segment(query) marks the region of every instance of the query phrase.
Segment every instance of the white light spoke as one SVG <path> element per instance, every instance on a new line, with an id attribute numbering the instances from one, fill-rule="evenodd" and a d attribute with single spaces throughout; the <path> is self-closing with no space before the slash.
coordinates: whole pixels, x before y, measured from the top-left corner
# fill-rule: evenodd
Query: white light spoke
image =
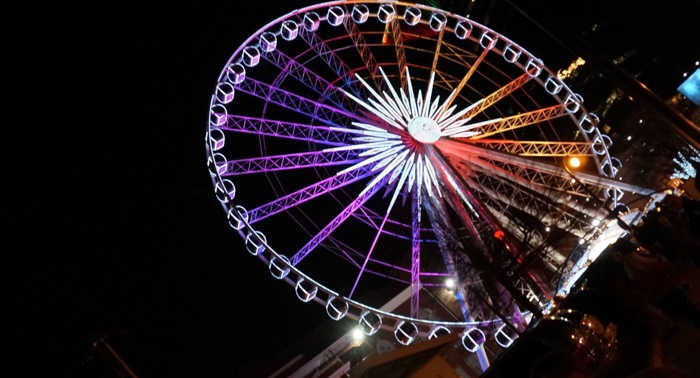
<path id="1" fill-rule="evenodd" d="M 435 74 L 434 70 L 431 74 L 425 96 L 423 107 L 421 114 L 422 116 L 427 117 L 429 116 L 429 109 L 434 81 L 435 75 Z"/>
<path id="2" fill-rule="evenodd" d="M 389 108 L 399 122 L 401 122 L 405 129 L 406 124 L 405 120 L 411 118 L 405 109 L 398 103 L 385 92 L 384 91 L 385 100 L 389 106 Z"/>
<path id="3" fill-rule="evenodd" d="M 369 100 L 375 108 L 373 113 L 384 120 L 390 125 L 396 128 L 403 129 L 402 125 L 398 123 L 396 117 L 389 112 L 386 108 L 381 106 L 371 99 Z"/>
<path id="4" fill-rule="evenodd" d="M 455 123 L 456 126 L 445 130 L 440 136 L 454 136 L 455 134 L 462 133 L 475 129 L 479 128 L 485 125 L 492 124 L 501 120 L 501 117 L 496 119 L 465 125 L 463 126 L 459 125 L 459 124 L 468 122 L 466 120 Z M 473 136 L 479 134 L 478 132 L 474 132 Z"/>
<path id="5" fill-rule="evenodd" d="M 351 150 L 366 149 L 368 150 L 373 148 L 390 146 L 395 145 L 401 143 L 400 141 L 394 141 L 380 140 L 382 141 L 372 143 L 368 143 L 352 145 L 335 147 L 330 148 L 322 150 L 325 152 L 331 152 Z"/>
<path id="6" fill-rule="evenodd" d="M 387 131 L 383 129 L 369 124 L 357 122 L 353 122 L 352 124 L 365 130 L 379 133 L 383 133 L 387 135 L 387 137 L 394 137 L 395 135 L 396 134 L 391 134 L 387 132 Z"/>
<path id="7" fill-rule="evenodd" d="M 434 100 L 428 115 L 429 118 L 435 119 L 435 118 L 439 105 L 440 96 L 437 96 Z"/>
<path id="8" fill-rule="evenodd" d="M 406 156 L 411 151 L 407 149 L 400 153 L 399 155 L 395 156 L 391 162 L 385 169 L 389 171 L 393 172 L 397 166 L 405 161 Z M 390 177 L 389 182 L 390 184 L 393 180 L 393 173 Z"/>
<path id="9" fill-rule="evenodd" d="M 396 108 L 400 110 L 400 111 L 406 119 L 410 119 L 409 110 L 408 111 L 409 106 L 406 102 L 402 101 L 393 86 L 387 85 L 393 97 L 393 103 L 396 103 Z M 389 83 L 389 80 L 381 67 L 380 69 L 381 74 L 385 82 Z M 389 99 L 388 94 L 387 96 L 385 92 L 385 96 Z"/>
<path id="10" fill-rule="evenodd" d="M 416 154 L 412 154 L 409 159 L 407 163 L 407 165 L 405 169 L 407 172 L 411 172 L 411 173 L 408 178 L 408 183 L 407 188 L 409 193 L 410 193 L 413 187 L 416 177 L 417 176 L 413 173 L 413 169 L 415 162 L 416 158 Z"/>
<path id="11" fill-rule="evenodd" d="M 462 117 L 473 109 L 477 107 L 484 100 L 482 99 L 473 104 L 454 115 L 447 119 L 439 123 L 441 130 L 448 130 L 454 127 L 457 127 L 461 124 L 455 124 L 454 122 Z M 465 118 L 466 122 L 471 118 Z"/>
<path id="12" fill-rule="evenodd" d="M 407 110 L 409 113 L 410 111 L 412 115 L 416 113 L 412 110 L 412 103 L 409 99 L 403 88 L 400 88 L 400 93 L 402 102 L 404 106 Z"/>
<path id="13" fill-rule="evenodd" d="M 412 115 L 417 116 L 418 112 L 416 104 L 416 100 L 414 94 L 412 86 L 412 82 L 410 76 L 408 68 L 406 71 L 406 76 L 408 87 L 408 97 L 411 108 L 411 111 Z"/>
<path id="14" fill-rule="evenodd" d="M 385 142 L 386 140 L 385 138 L 379 137 L 357 137 L 353 138 L 353 141 L 358 142 L 368 143 L 379 142 Z"/>
<path id="15" fill-rule="evenodd" d="M 438 123 L 440 123 L 446 119 L 447 118 L 451 116 L 451 115 L 457 107 L 456 105 L 452 105 L 451 107 L 446 110 L 442 110 L 445 108 L 446 104 L 443 104 L 439 113 L 435 118 Z"/>
<path id="16" fill-rule="evenodd" d="M 381 145 L 374 148 L 366 151 L 359 154 L 359 156 L 370 156 L 382 153 L 388 149 L 389 148 L 395 146 L 399 144 L 402 144 L 401 141 L 392 141 L 390 142 L 382 142 Z M 398 149 L 404 148 L 403 146 L 399 146 Z"/>
<path id="17" fill-rule="evenodd" d="M 335 175 L 340 174 L 353 170 L 375 162 L 384 158 L 398 151 L 404 147 L 400 146 L 392 149 L 386 152 L 372 157 L 350 167 L 340 171 Z"/>
<path id="18" fill-rule="evenodd" d="M 373 187 L 384 178 L 387 174 L 391 172 L 389 169 L 384 169 L 371 181 L 370 182 L 360 194 L 361 197 L 362 195 Z M 399 156 L 395 158 L 398 160 Z"/>
<path id="19" fill-rule="evenodd" d="M 432 182 L 432 185 L 429 185 L 429 187 L 432 186 L 436 188 L 438 195 L 442 196 L 440 189 L 439 181 L 438 180 L 434 169 L 433 164 L 427 163 L 426 165 L 428 176 Z"/>
<path id="20" fill-rule="evenodd" d="M 450 135 L 451 137 L 456 138 L 471 138 L 480 135 L 480 133 L 478 132 L 462 132 L 464 133 L 459 133 Z"/>
<path id="21" fill-rule="evenodd" d="M 388 182 L 391 183 L 401 174 L 406 172 L 406 170 L 407 160 L 405 156 L 400 163 L 400 166 L 393 170 Z M 410 154 L 410 150 L 406 150 L 401 154 L 408 155 L 409 152 Z M 399 190 L 401 185 L 398 185 Z M 402 181 L 399 183 L 402 184 Z"/>
<path id="22" fill-rule="evenodd" d="M 422 184 L 423 178 L 422 179 L 423 169 L 423 164 L 422 155 L 417 155 L 415 167 L 416 184 L 417 190 L 420 190 Z"/>
<path id="23" fill-rule="evenodd" d="M 419 89 L 418 92 L 416 99 L 417 116 L 424 116 L 423 111 L 423 100 L 422 90 Z"/>

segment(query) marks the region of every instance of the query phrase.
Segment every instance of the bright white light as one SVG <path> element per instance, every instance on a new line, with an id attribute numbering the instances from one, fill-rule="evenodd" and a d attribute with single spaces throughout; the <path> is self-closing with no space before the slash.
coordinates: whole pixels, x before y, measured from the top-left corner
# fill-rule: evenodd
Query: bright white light
<path id="1" fill-rule="evenodd" d="M 595 227 L 598 227 L 596 226 L 600 225 L 600 221 L 599 219 L 595 219 L 592 221 L 592 225 Z"/>
<path id="2" fill-rule="evenodd" d="M 455 281 L 451 278 L 449 278 L 445 280 L 445 286 L 446 288 L 451 290 L 452 289 L 455 287 Z"/>
<path id="3" fill-rule="evenodd" d="M 571 157 L 566 164 L 573 168 L 579 168 L 581 165 L 581 161 L 579 158 L 575 157 Z"/>
<path id="4" fill-rule="evenodd" d="M 389 92 L 382 91 L 381 94 L 356 73 L 357 78 L 370 94 L 368 99 L 360 99 L 347 92 L 348 97 L 383 121 L 390 128 L 386 129 L 373 125 L 356 122 L 352 123 L 355 129 L 338 129 L 351 133 L 360 134 L 354 140 L 356 144 L 325 149 L 324 151 L 365 150 L 359 153 L 365 159 L 336 173 L 341 174 L 372 164 L 377 174 L 360 195 L 362 195 L 386 177 L 389 183 L 399 179 L 394 191 L 394 199 L 405 189 L 408 191 L 426 189 L 429 195 L 441 195 L 442 182 L 438 172 L 426 154 L 410 148 L 402 139 L 403 132 L 407 131 L 416 142 L 427 145 L 434 143 L 442 137 L 470 137 L 480 133 L 474 130 L 480 125 L 464 125 L 471 119 L 464 115 L 470 110 L 469 106 L 453 116 L 456 106 L 449 106 L 454 98 L 454 94 L 441 103 L 439 96 L 432 97 L 435 74 L 431 76 L 424 94 L 420 89 L 417 93 L 413 90 L 409 68 L 406 69 L 407 94 L 402 87 L 396 90 L 380 66 L 379 71 L 387 86 Z"/>
<path id="5" fill-rule="evenodd" d="M 696 61 L 695 64 L 696 66 L 700 65 L 700 61 Z"/>
<path id="6" fill-rule="evenodd" d="M 683 77 L 687 77 L 688 75 L 688 74 L 686 71 L 684 74 L 683 72 Z"/>
<path id="7" fill-rule="evenodd" d="M 579 242 L 580 246 L 581 245 L 585 243 L 585 240 L 584 239 L 580 239 Z"/>
<path id="8" fill-rule="evenodd" d="M 361 330 L 358 326 L 351 331 L 351 335 L 354 342 L 359 342 L 363 341 L 365 336 L 362 330 Z"/>
<path id="9" fill-rule="evenodd" d="M 639 121 L 640 124 L 644 122 L 643 121 L 641 118 Z"/>
<path id="10" fill-rule="evenodd" d="M 548 225 L 545 229 L 546 232 L 550 232 L 551 229 Z"/>
<path id="11" fill-rule="evenodd" d="M 628 141 L 632 139 L 632 136 L 628 136 L 627 139 Z"/>

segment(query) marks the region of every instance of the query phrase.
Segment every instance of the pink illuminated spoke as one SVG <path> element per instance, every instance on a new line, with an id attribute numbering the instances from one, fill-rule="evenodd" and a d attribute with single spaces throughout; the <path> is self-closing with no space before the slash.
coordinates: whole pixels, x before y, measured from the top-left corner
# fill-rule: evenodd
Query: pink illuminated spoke
<path id="1" fill-rule="evenodd" d="M 425 5 L 388 1 L 333 1 L 297 9 L 267 24 L 247 39 L 225 64 L 212 93 L 206 139 L 207 169 L 229 225 L 243 239 L 244 251 L 263 262 L 274 278 L 291 285 L 300 300 L 324 305 L 331 318 L 346 317 L 363 324 L 392 332 L 400 344 L 432 337 L 436 329 L 471 335 L 485 334 L 507 322 L 524 328 L 526 315 L 540 316 L 571 267 L 572 248 L 592 241 L 604 212 L 599 203 L 619 204 L 627 193 L 645 193 L 646 189 L 621 182 L 616 175 L 622 164 L 609 153 L 613 140 L 598 130 L 599 118 L 585 109 L 582 98 L 536 57 L 509 38 L 473 20 Z M 561 164 L 572 155 L 586 162 L 574 181 Z M 483 369 L 489 364 L 484 348 L 469 344 Z M 394 299 L 379 303 L 377 291 Z"/>

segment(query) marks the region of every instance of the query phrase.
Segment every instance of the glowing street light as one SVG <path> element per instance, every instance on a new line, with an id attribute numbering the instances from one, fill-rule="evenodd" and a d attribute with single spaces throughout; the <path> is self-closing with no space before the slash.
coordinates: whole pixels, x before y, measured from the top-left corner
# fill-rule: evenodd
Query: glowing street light
<path id="1" fill-rule="evenodd" d="M 354 345 L 358 345 L 362 343 L 364 341 L 365 335 L 363 331 L 359 327 L 355 327 L 351 332 L 351 335 L 353 342 Z"/>
<path id="2" fill-rule="evenodd" d="M 447 278 L 445 281 L 445 287 L 449 290 L 453 290 L 455 287 L 455 283 L 454 279 L 450 278 Z"/>
<path id="3" fill-rule="evenodd" d="M 572 157 L 570 158 L 569 158 L 567 163 L 569 167 L 574 168 L 579 168 L 581 165 L 581 160 L 577 157 Z"/>

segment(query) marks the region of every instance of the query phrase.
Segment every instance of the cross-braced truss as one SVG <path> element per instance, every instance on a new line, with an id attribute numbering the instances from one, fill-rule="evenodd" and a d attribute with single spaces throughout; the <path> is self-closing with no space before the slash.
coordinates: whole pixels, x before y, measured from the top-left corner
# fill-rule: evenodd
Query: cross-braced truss
<path id="1" fill-rule="evenodd" d="M 614 179 L 620 163 L 608 154 L 611 140 L 597 129 L 597 118 L 583 107 L 581 98 L 539 60 L 512 40 L 474 21 L 427 6 L 391 1 L 349 1 L 325 3 L 295 11 L 269 24 L 250 37 L 225 66 L 213 96 L 207 138 L 210 172 L 232 227 L 243 236 L 246 250 L 267 263 L 273 276 L 290 283 L 301 300 L 321 303 L 332 318 L 354 317 L 369 335 L 380 329 L 394 330 L 400 344 L 431 336 L 437 328 L 461 333 L 474 327 L 499 332 L 503 323 L 522 331 L 527 313 L 537 316 L 553 294 L 555 275 L 575 247 L 595 230 L 594 221 L 602 219 L 629 192 L 642 193 L 646 190 Z M 379 290 L 406 300 L 392 311 L 380 310 L 382 295 L 368 295 Z M 586 171 L 573 173 L 563 168 L 566 157 L 586 158 Z M 435 300 L 461 318 L 436 319 L 430 308 Z M 456 281 L 446 297 L 445 279 Z"/>

